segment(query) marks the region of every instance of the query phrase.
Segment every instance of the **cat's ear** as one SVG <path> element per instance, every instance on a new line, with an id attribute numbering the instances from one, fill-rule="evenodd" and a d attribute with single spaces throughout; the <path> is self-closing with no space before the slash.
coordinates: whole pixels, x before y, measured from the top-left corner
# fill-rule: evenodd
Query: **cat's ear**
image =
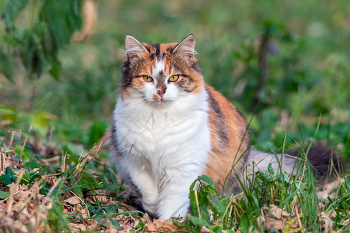
<path id="1" fill-rule="evenodd" d="M 128 59 L 130 59 L 134 57 L 142 55 L 144 53 L 148 53 L 147 49 L 137 40 L 133 37 L 131 36 L 127 36 L 125 41 L 125 45 L 128 56 Z"/>
<path id="2" fill-rule="evenodd" d="M 187 57 L 191 59 L 193 58 L 195 53 L 196 53 L 194 49 L 195 45 L 195 39 L 193 34 L 191 34 L 186 37 L 174 48 L 173 53 L 180 53 Z"/>

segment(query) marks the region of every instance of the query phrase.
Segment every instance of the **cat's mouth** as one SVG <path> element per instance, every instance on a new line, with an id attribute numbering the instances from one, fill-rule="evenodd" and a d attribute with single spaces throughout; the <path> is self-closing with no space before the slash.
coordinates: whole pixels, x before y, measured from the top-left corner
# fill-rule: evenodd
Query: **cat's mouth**
<path id="1" fill-rule="evenodd" d="M 169 101 L 165 100 L 163 95 L 161 96 L 158 94 L 154 94 L 152 98 L 154 102 L 159 103 L 165 103 Z"/>

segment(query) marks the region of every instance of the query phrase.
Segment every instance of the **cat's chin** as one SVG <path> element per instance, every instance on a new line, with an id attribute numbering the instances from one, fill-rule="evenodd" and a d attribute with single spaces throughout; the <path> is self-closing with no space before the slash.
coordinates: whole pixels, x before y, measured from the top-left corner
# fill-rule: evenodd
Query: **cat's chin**
<path id="1" fill-rule="evenodd" d="M 173 103 L 175 102 L 171 100 L 160 100 L 158 101 L 148 101 L 148 104 L 153 106 L 156 107 L 163 108 L 168 106 L 172 104 Z"/>

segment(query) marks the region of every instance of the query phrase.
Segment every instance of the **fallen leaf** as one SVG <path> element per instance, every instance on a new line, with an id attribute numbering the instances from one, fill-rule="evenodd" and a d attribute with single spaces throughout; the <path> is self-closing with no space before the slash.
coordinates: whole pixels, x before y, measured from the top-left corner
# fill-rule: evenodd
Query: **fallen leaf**
<path id="1" fill-rule="evenodd" d="M 14 230 L 18 230 L 16 231 L 23 233 L 29 232 L 28 231 L 24 224 L 23 224 L 19 221 L 18 220 L 14 220 L 9 217 L 3 213 L 0 213 L 0 225 L 2 230 L 4 230 L 4 232 L 14 232 Z"/>
<path id="2" fill-rule="evenodd" d="M 327 212 L 327 216 L 330 216 L 330 218 L 335 218 L 337 215 L 335 211 L 336 210 L 331 210 Z"/>
<path id="3" fill-rule="evenodd" d="M 298 221 L 292 220 L 289 221 L 276 219 L 270 217 L 266 217 L 265 220 L 264 225 L 265 229 L 270 229 L 268 228 L 273 227 L 277 230 L 282 230 L 286 228 L 288 225 L 288 230 L 294 230 L 298 228 L 299 226 L 297 222 Z"/>
<path id="4" fill-rule="evenodd" d="M 84 0 L 83 3 L 83 10 L 82 8 L 83 14 L 83 28 L 80 32 L 76 32 L 74 35 L 74 40 L 78 41 L 82 41 L 86 39 L 95 33 L 96 29 L 97 21 L 97 6 L 96 6 L 94 1 L 90 0 Z"/>
<path id="5" fill-rule="evenodd" d="M 332 220 L 328 217 L 328 215 L 323 212 L 321 212 L 319 216 L 319 221 L 321 224 L 322 228 L 323 228 L 325 233 L 330 233 L 332 232 L 333 224 Z"/>
<path id="6" fill-rule="evenodd" d="M 65 200 L 64 202 L 68 203 L 72 205 L 75 205 L 80 204 L 81 201 L 80 200 L 77 196 L 72 196 L 74 197 L 71 197 Z"/>
<path id="7" fill-rule="evenodd" d="M 12 120 L 2 120 L 0 123 L 0 128 L 1 128 L 7 125 L 12 123 Z"/>
<path id="8" fill-rule="evenodd" d="M 92 231 L 96 230 L 97 226 L 98 226 L 98 222 L 95 220 L 84 220 L 83 224 L 85 225 L 88 230 L 94 230 Z"/>
<path id="9" fill-rule="evenodd" d="M 85 225 L 84 224 L 80 224 L 70 223 L 68 225 L 72 231 L 80 231 L 78 232 L 82 231 L 86 231 L 87 229 Z"/>
<path id="10" fill-rule="evenodd" d="M 166 232 L 183 231 L 188 232 L 186 228 L 177 226 L 175 224 L 168 220 L 164 221 L 158 219 L 154 219 L 153 222 L 150 222 L 144 225 L 144 231 L 162 231 Z"/>
<path id="11" fill-rule="evenodd" d="M 73 207 L 73 211 L 76 212 L 82 213 L 81 217 L 84 218 L 89 218 L 90 216 L 90 211 L 89 213 L 87 205 L 84 209 L 81 204 L 78 204 Z"/>
<path id="12" fill-rule="evenodd" d="M 37 182 L 35 182 L 31 187 L 29 190 L 34 193 L 39 193 L 40 188 Z"/>
<path id="13" fill-rule="evenodd" d="M 44 166 L 48 166 L 59 165 L 59 156 L 54 156 L 54 157 L 38 161 L 40 162 L 38 163 Z"/>
<path id="14" fill-rule="evenodd" d="M 202 226 L 200 230 L 200 233 L 210 233 L 210 231 L 207 227 L 203 226 Z"/>
<path id="15" fill-rule="evenodd" d="M 269 207 L 272 214 L 276 219 L 281 219 L 283 217 L 289 217 L 290 215 L 289 213 L 272 204 Z"/>
<path id="16" fill-rule="evenodd" d="M 47 176 L 45 179 L 47 183 L 51 185 L 52 186 L 53 186 L 56 180 L 56 177 L 52 176 Z"/>
<path id="17" fill-rule="evenodd" d="M 262 214 L 261 216 L 258 216 L 257 219 L 257 225 L 260 229 L 262 223 L 263 225 L 265 222 L 265 218 Z"/>
<path id="18" fill-rule="evenodd" d="M 334 197 L 336 193 L 336 192 L 331 193 L 334 189 L 335 188 L 339 187 L 344 181 L 344 179 L 338 179 L 334 181 L 326 184 L 325 186 L 322 186 L 322 192 L 316 192 L 316 195 L 318 198 L 327 199 L 328 196 Z"/>

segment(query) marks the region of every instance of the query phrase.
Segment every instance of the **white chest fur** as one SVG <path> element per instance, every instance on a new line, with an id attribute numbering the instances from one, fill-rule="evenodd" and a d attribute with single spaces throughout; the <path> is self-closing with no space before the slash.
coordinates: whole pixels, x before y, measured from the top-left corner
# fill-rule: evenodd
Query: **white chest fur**
<path id="1" fill-rule="evenodd" d="M 201 175 L 210 150 L 210 134 L 208 124 L 208 111 L 207 94 L 204 90 L 200 95 L 191 94 L 181 96 L 173 103 L 165 108 L 160 108 L 148 105 L 141 99 L 135 98 L 123 100 L 119 99 L 114 114 L 114 118 L 116 129 L 117 146 L 122 155 L 118 158 L 115 158 L 117 169 L 127 181 L 135 184 L 142 194 L 143 204 L 145 208 L 163 218 L 167 218 L 172 216 L 185 215 L 188 209 L 181 207 L 182 203 L 187 202 L 187 198 L 189 186 L 198 175 Z M 179 202 L 176 206 L 163 201 L 169 199 L 177 198 Z M 178 195 L 174 191 L 179 193 L 178 197 L 173 197 Z"/>

